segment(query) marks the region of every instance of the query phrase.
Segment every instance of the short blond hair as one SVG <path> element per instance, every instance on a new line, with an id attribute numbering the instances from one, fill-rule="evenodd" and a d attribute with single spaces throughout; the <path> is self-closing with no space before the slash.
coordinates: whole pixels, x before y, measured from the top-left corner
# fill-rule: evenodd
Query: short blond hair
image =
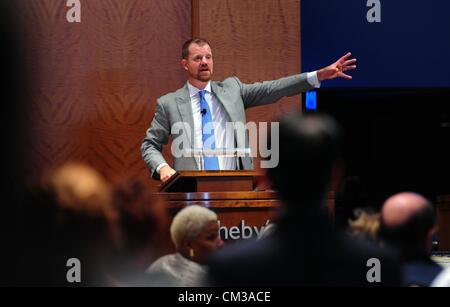
<path id="1" fill-rule="evenodd" d="M 171 238 L 177 250 L 180 250 L 184 242 L 196 239 L 204 228 L 211 222 L 217 221 L 217 215 L 211 210 L 201 206 L 197 205 L 191 205 L 184 208 L 179 212 L 176 215 L 173 220 L 170 228 Z"/>
<path id="2" fill-rule="evenodd" d="M 354 213 L 357 219 L 353 220 L 349 220 L 350 231 L 353 235 L 367 237 L 365 238 L 377 239 L 379 231 L 380 225 L 380 214 L 378 213 L 371 214 L 361 209 L 356 209 Z"/>
<path id="3" fill-rule="evenodd" d="M 44 189 L 51 191 L 61 209 L 64 209 L 72 212 L 89 216 L 105 216 L 111 220 L 117 219 L 117 213 L 112 205 L 112 191 L 109 183 L 98 171 L 84 163 L 75 161 L 68 162 L 52 170 L 42 178 Z"/>

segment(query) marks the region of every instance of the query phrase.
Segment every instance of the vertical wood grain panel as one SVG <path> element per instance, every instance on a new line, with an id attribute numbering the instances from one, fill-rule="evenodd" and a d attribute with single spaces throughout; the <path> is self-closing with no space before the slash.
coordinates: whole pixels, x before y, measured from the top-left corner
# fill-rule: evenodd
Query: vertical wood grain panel
<path id="1" fill-rule="evenodd" d="M 27 29 L 28 35 L 25 39 L 28 44 L 28 69 L 34 75 L 28 119 L 32 133 L 32 140 L 28 146 L 29 161 L 28 172 L 30 177 L 38 176 L 45 169 L 72 159 L 86 161 L 114 181 L 127 177 L 149 178 L 149 173 L 141 157 L 140 145 L 152 118 L 158 97 L 181 86 L 186 78 L 179 66 L 180 48 L 183 42 L 191 36 L 191 0 L 81 0 L 81 23 L 68 23 L 66 19 L 66 0 L 19 0 L 21 7 L 21 20 Z"/>

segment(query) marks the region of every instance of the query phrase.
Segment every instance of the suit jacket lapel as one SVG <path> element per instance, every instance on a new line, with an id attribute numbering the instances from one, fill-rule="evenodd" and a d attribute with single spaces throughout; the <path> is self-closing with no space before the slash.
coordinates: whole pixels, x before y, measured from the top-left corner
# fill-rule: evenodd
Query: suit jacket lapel
<path id="1" fill-rule="evenodd" d="M 186 83 L 181 92 L 181 94 L 176 97 L 177 105 L 183 125 L 186 133 L 187 133 L 190 143 L 191 148 L 194 149 L 194 122 L 190 97 L 188 88 Z"/>
<path id="2" fill-rule="evenodd" d="M 228 100 L 223 98 L 226 96 L 226 92 L 221 87 L 217 86 L 216 82 L 211 82 L 211 89 L 216 98 L 219 103 L 221 103 L 227 113 L 229 117 L 232 122 L 237 121 L 234 117 L 234 113 L 230 112 L 233 110 L 233 106 L 230 104 Z"/>

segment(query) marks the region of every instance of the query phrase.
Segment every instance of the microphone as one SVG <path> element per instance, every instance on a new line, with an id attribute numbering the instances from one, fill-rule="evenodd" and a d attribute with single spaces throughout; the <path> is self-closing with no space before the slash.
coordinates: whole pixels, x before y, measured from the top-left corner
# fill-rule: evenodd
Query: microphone
<path id="1" fill-rule="evenodd" d="M 201 111 L 201 114 L 204 115 L 205 115 L 207 111 L 204 107 Z"/>

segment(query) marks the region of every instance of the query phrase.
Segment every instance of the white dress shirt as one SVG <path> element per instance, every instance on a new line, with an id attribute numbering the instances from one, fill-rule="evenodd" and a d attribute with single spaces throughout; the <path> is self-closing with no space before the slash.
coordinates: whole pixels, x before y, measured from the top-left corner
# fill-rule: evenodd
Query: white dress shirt
<path id="1" fill-rule="evenodd" d="M 231 149 L 235 148 L 234 137 L 233 133 L 226 134 L 226 123 L 231 121 L 222 104 L 218 102 L 216 97 L 212 94 L 210 81 L 207 85 L 204 89 L 205 91 L 205 97 L 212 114 L 212 121 L 214 122 L 215 146 L 217 148 L 224 148 Z M 194 149 L 199 149 L 203 148 L 202 133 L 202 123 L 200 105 L 199 89 L 187 82 L 190 96 L 192 111 L 194 122 Z M 236 170 L 237 165 L 235 157 L 218 157 L 220 170 Z M 317 71 L 307 73 L 307 81 L 316 88 L 320 88 L 320 83 L 317 76 Z M 156 170 L 159 175 L 160 169 L 164 166 L 169 164 L 163 163 L 158 166 Z"/>
<path id="2" fill-rule="evenodd" d="M 235 148 L 234 137 L 234 131 L 228 131 L 231 132 L 227 134 L 226 127 L 226 123 L 231 121 L 223 106 L 211 92 L 211 85 L 209 81 L 205 88 L 205 99 L 208 104 L 210 111 L 211 109 L 212 120 L 214 124 L 215 146 L 218 149 L 228 148 L 229 149 Z M 194 148 L 199 149 L 203 148 L 202 133 L 202 116 L 200 106 L 200 102 L 199 89 L 193 86 L 189 82 L 187 83 L 190 95 L 194 122 Z M 220 170 L 236 170 L 236 159 L 233 157 L 219 157 L 218 158 Z"/>

